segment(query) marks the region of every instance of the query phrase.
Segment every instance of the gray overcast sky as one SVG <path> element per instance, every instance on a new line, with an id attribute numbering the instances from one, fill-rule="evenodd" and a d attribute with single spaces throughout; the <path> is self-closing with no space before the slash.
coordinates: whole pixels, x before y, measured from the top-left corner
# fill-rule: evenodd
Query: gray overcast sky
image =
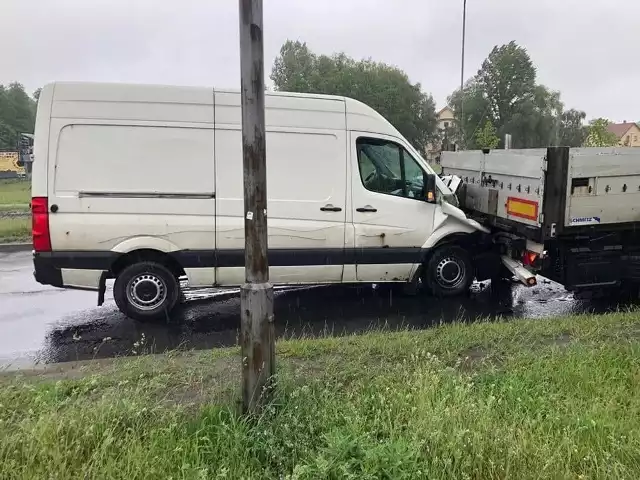
<path id="1" fill-rule="evenodd" d="M 238 87 L 239 82 L 238 1 L 227 0 L 0 0 L 0 84 L 18 80 L 30 91 L 52 80 L 88 80 Z M 540 82 L 560 91 L 566 106 L 584 109 L 589 117 L 605 116 L 614 121 L 640 120 L 640 1 L 618 0 L 468 0 L 466 73 L 473 76 L 492 47 L 513 40 L 527 48 L 537 66 Z M 314 51 L 329 54 L 341 50 L 356 58 L 369 57 L 399 66 L 433 95 L 439 107 L 459 83 L 462 0 L 265 0 L 265 69 L 268 74 L 281 45 L 287 38 L 305 40 Z"/>

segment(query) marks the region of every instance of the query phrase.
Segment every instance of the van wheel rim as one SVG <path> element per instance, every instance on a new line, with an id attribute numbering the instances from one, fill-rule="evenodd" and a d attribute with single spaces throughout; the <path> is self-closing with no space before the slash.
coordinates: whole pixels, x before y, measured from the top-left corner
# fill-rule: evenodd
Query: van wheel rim
<path id="1" fill-rule="evenodd" d="M 460 286 L 464 282 L 466 274 L 466 268 L 463 262 L 456 258 L 448 257 L 441 260 L 436 267 L 436 275 L 435 275 L 437 283 L 443 288 L 448 289 L 454 289 Z"/>
<path id="2" fill-rule="evenodd" d="M 166 285 L 162 278 L 149 273 L 136 276 L 130 281 L 127 290 L 128 301 L 139 310 L 148 311 L 158 308 L 167 298 L 167 290 Z"/>

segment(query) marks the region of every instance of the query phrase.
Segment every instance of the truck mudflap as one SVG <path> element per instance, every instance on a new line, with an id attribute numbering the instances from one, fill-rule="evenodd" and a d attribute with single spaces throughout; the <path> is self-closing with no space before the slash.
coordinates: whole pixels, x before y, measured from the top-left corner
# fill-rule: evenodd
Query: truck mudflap
<path id="1" fill-rule="evenodd" d="M 532 287 L 537 285 L 537 280 L 535 274 L 529 271 L 522 263 L 518 261 L 513 259 L 506 255 L 501 256 L 502 263 L 515 277 L 521 283 L 528 287 Z"/>

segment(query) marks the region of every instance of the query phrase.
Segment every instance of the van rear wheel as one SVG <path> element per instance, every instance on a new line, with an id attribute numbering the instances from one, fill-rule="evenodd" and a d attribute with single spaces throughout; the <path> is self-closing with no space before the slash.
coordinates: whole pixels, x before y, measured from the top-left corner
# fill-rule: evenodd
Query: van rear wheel
<path id="1" fill-rule="evenodd" d="M 455 246 L 444 246 L 437 249 L 428 261 L 424 267 L 423 274 L 423 280 L 429 290 L 434 296 L 441 297 L 449 297 L 461 295 L 467 292 L 474 278 L 474 269 L 469 254 L 462 248 Z"/>
<path id="2" fill-rule="evenodd" d="M 157 321 L 163 319 L 168 319 L 170 314 L 177 304 L 180 296 L 180 288 L 178 280 L 168 268 L 159 263 L 147 261 L 133 264 L 127 267 L 117 276 L 114 286 L 114 299 L 120 311 L 128 317 L 140 321 Z"/>

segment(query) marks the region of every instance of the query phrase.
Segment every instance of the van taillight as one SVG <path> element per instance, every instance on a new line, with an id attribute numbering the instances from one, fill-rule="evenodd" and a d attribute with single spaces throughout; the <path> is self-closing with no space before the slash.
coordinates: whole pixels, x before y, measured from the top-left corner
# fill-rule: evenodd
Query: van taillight
<path id="1" fill-rule="evenodd" d="M 32 216 L 32 238 L 34 250 L 37 252 L 44 252 L 51 251 L 51 245 L 49 225 L 48 201 L 47 197 L 34 197 L 31 202 Z"/>

